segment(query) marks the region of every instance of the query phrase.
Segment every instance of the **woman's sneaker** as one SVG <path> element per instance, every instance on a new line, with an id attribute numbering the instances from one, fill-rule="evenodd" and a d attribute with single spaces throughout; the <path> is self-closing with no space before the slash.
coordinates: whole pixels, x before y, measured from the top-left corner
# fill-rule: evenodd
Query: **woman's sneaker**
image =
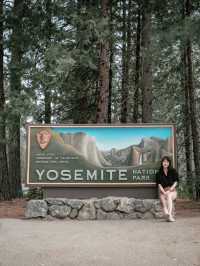
<path id="1" fill-rule="evenodd" d="M 168 213 L 166 213 L 165 212 L 164 217 L 168 222 L 168 220 L 170 216 Z"/>
<path id="2" fill-rule="evenodd" d="M 175 219 L 171 216 L 169 214 L 168 221 L 171 222 L 175 222 Z"/>

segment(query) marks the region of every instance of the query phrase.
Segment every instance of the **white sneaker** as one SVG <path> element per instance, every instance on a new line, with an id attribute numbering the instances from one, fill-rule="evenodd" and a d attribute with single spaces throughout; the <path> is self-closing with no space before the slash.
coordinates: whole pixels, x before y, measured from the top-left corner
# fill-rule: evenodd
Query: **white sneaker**
<path id="1" fill-rule="evenodd" d="M 165 213 L 164 216 L 166 220 L 168 220 L 170 216 L 168 213 Z"/>
<path id="2" fill-rule="evenodd" d="M 175 222 L 175 219 L 171 216 L 169 216 L 168 219 L 169 222 Z"/>

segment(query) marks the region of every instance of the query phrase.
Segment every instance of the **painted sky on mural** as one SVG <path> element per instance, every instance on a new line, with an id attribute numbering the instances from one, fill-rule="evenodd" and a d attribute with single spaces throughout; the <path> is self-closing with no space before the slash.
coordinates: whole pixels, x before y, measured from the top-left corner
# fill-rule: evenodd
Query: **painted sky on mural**
<path id="1" fill-rule="evenodd" d="M 51 130 L 62 133 L 74 133 L 83 132 L 92 137 L 96 140 L 97 147 L 101 150 L 109 150 L 113 148 L 120 149 L 125 148 L 131 145 L 135 145 L 139 144 L 142 138 L 157 137 L 162 139 L 166 139 L 172 136 L 173 132 L 171 127 L 148 127 L 144 128 L 140 127 L 136 128 L 130 127 L 101 127 L 103 128 L 87 127 L 89 128 L 81 127 L 76 128 L 74 127 L 55 127 Z"/>

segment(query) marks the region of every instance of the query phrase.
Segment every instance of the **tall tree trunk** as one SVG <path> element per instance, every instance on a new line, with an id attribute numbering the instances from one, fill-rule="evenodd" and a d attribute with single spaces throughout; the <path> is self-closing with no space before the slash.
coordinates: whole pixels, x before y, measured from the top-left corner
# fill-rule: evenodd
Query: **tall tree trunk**
<path id="1" fill-rule="evenodd" d="M 189 93 L 188 86 L 188 82 L 187 65 L 186 50 L 184 45 L 183 50 L 183 54 L 182 58 L 183 66 L 183 77 L 184 77 L 183 81 L 184 93 L 185 97 L 184 110 L 184 133 L 185 147 L 186 163 L 187 181 L 188 187 L 193 187 L 192 173 L 192 169 L 191 146 L 191 122 L 190 107 L 189 96 L 188 91 Z"/>
<path id="2" fill-rule="evenodd" d="M 132 5 L 132 0 L 129 0 L 128 3 L 128 10 L 127 27 L 127 45 L 126 62 L 126 73 L 127 79 L 126 84 L 127 96 L 127 100 L 126 107 L 127 105 L 126 112 L 127 112 L 126 117 L 126 123 L 128 119 L 128 107 L 129 103 L 128 101 L 129 97 L 129 93 L 131 89 L 130 74 L 130 64 L 132 56 L 132 51 L 131 47 L 132 41 L 131 27 L 131 23 Z"/>
<path id="3" fill-rule="evenodd" d="M 51 0 L 46 0 L 45 5 L 46 3 L 45 9 L 46 7 L 46 50 L 50 46 L 52 33 L 52 4 Z M 51 112 L 52 114 L 51 107 L 51 90 L 48 85 L 48 80 L 45 85 L 44 92 L 44 104 L 45 110 L 44 114 L 46 115 L 44 117 L 45 123 L 51 124 Z M 45 67 L 47 78 L 49 69 L 48 58 L 45 63 Z"/>
<path id="4" fill-rule="evenodd" d="M 112 70 L 114 53 L 113 48 L 113 15 L 112 0 L 111 0 L 110 7 L 110 37 L 111 35 L 110 44 L 110 61 L 109 78 L 109 90 L 108 107 L 108 123 L 111 123 L 112 121 L 112 90 L 112 86 L 113 72 Z"/>
<path id="5" fill-rule="evenodd" d="M 3 0 L 0 0 L 0 200 L 6 200 L 11 199 L 11 195 L 9 178 L 8 171 L 7 157 L 6 150 L 6 144 L 5 123 L 5 104 L 4 85 L 4 81 L 3 60 Z"/>
<path id="6" fill-rule="evenodd" d="M 78 124 L 87 124 L 88 122 L 88 116 L 87 112 L 88 106 L 88 102 L 87 93 L 85 92 L 81 92 L 77 91 L 76 96 L 76 100 L 74 104 L 75 105 L 73 111 L 73 123 Z"/>
<path id="7" fill-rule="evenodd" d="M 145 0 L 147 1 L 143 1 L 143 5 L 142 12 L 143 10 L 142 19 L 142 61 L 143 59 L 142 66 L 142 79 L 141 83 L 142 87 L 142 122 L 146 123 L 147 122 L 152 122 L 152 97 L 153 99 L 152 92 L 152 65 L 151 46 L 151 34 L 152 24 L 151 11 L 151 7 L 150 0 Z"/>
<path id="8" fill-rule="evenodd" d="M 121 95 L 121 121 L 122 123 L 126 123 L 127 121 L 127 112 L 128 96 L 127 77 L 127 32 L 126 13 L 126 0 L 123 0 L 123 19 L 122 38 L 122 76 Z"/>
<path id="9" fill-rule="evenodd" d="M 21 117 L 20 113 L 17 108 L 16 103 L 20 96 L 21 90 L 21 71 L 22 49 L 22 41 L 21 31 L 22 33 L 21 21 L 23 14 L 23 0 L 15 0 L 13 8 L 13 17 L 14 19 L 12 28 L 11 45 L 11 51 L 10 74 L 10 99 L 11 105 L 16 110 L 10 115 L 11 119 L 11 123 L 9 127 L 9 175 L 11 180 L 12 190 L 12 196 L 13 198 L 21 196 L 21 178 L 20 155 L 20 121 Z"/>
<path id="10" fill-rule="evenodd" d="M 98 82 L 99 88 L 99 94 L 97 104 L 97 109 L 96 122 L 99 123 L 107 123 L 108 121 L 108 108 L 109 88 L 109 41 L 105 39 L 100 43 L 100 53 L 99 74 Z M 102 12 L 103 17 L 106 18 L 109 16 L 109 0 L 101 0 L 101 4 Z"/>
<path id="11" fill-rule="evenodd" d="M 45 87 L 44 92 L 44 101 L 45 107 L 44 118 L 44 122 L 48 124 L 52 123 L 51 122 L 51 93 L 49 88 L 47 87 Z"/>
<path id="12" fill-rule="evenodd" d="M 135 85 L 134 96 L 133 115 L 133 122 L 136 123 L 138 122 L 139 110 L 139 98 L 140 80 L 141 67 L 140 60 L 141 41 L 141 6 L 139 2 L 138 4 L 138 9 L 137 20 L 136 39 L 136 53 L 135 72 Z"/>
<path id="13" fill-rule="evenodd" d="M 188 85 L 188 91 L 190 106 L 191 121 L 192 139 L 193 145 L 194 163 L 195 167 L 196 183 L 196 199 L 200 199 L 200 158 L 199 139 L 199 135 L 197 121 L 197 114 L 195 98 L 195 90 L 193 84 L 193 80 L 192 59 L 192 46 L 191 42 L 190 37 L 188 37 L 186 43 L 186 55 L 187 65 Z M 190 17 L 191 15 L 192 5 L 191 0 L 186 0 L 185 6 L 186 10 L 186 17 Z"/>
<path id="14" fill-rule="evenodd" d="M 183 110 L 184 116 L 183 120 L 184 128 L 184 137 L 185 147 L 186 167 L 186 180 L 188 188 L 192 191 L 193 197 L 194 198 L 196 198 L 195 186 L 195 183 L 193 179 L 192 170 L 192 155 L 191 150 L 192 152 L 191 133 L 191 121 L 190 108 L 189 95 L 188 84 L 187 55 L 186 46 L 184 42 L 181 47 L 182 63 L 182 83 L 184 90 L 185 101 L 184 103 Z M 182 17 L 184 22 L 186 14 L 185 9 L 185 2 L 183 5 Z"/>

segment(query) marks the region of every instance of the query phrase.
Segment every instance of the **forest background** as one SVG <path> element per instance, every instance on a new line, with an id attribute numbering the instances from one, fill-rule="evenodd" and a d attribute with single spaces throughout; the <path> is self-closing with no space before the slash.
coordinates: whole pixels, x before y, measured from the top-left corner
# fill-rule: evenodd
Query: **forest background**
<path id="1" fill-rule="evenodd" d="M 174 123 L 176 126 L 178 169 L 181 176 L 181 183 L 179 189 L 183 194 L 196 200 L 200 199 L 200 59 L 200 2 L 196 0 L 89 0 L 0 0 L 0 199 L 10 199 L 20 197 L 22 193 L 21 182 L 25 175 L 25 123 L 72 123 L 77 124 L 94 123 Z"/>

